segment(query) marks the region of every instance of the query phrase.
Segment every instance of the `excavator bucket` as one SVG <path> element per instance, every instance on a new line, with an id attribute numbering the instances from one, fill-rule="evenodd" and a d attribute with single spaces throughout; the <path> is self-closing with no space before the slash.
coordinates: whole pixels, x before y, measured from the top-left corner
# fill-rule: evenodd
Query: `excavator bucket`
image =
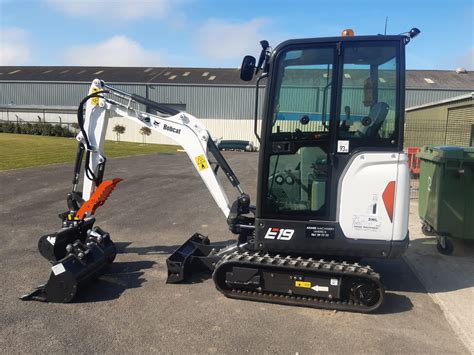
<path id="1" fill-rule="evenodd" d="M 71 302 L 81 288 L 102 274 L 107 266 L 114 261 L 116 254 L 116 248 L 110 237 L 110 235 L 99 227 L 94 227 L 95 218 L 92 216 L 98 207 L 103 205 L 116 185 L 121 179 L 103 181 L 97 188 L 88 201 L 84 202 L 79 210 L 75 213 L 69 212 L 61 215 L 64 219 L 62 228 L 57 232 L 43 236 L 39 239 L 38 246 L 40 254 L 52 264 L 50 277 L 47 283 L 38 287 L 30 293 L 19 298 L 23 300 L 35 300 L 39 301 L 63 303 Z"/>
<path id="2" fill-rule="evenodd" d="M 79 290 L 90 281 L 102 274 L 106 266 L 114 261 L 116 254 L 116 248 L 114 244 L 111 240 L 109 234 L 98 227 L 87 229 L 92 224 L 87 224 L 69 228 L 58 232 L 49 237 L 52 242 L 58 241 L 59 244 L 65 246 L 55 250 L 53 245 L 51 248 L 44 248 L 43 236 L 40 240 L 40 245 L 44 249 L 40 249 L 41 254 L 53 264 L 48 282 L 44 285 L 39 286 L 32 292 L 21 297 L 22 300 L 32 300 L 63 303 L 71 302 L 74 298 Z M 66 243 L 76 238 L 73 242 Z"/>

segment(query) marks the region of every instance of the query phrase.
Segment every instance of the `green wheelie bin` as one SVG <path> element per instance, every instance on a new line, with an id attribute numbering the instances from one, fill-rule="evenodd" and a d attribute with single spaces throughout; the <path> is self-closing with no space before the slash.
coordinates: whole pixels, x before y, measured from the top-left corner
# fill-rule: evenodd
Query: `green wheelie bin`
<path id="1" fill-rule="evenodd" d="M 422 230 L 425 235 L 437 235 L 437 249 L 444 254 L 451 254 L 453 250 L 453 245 L 449 238 L 453 238 L 469 240 L 474 240 L 474 147 L 446 146 L 424 146 L 418 155 L 420 159 L 419 194 L 419 215 L 422 221 Z"/>

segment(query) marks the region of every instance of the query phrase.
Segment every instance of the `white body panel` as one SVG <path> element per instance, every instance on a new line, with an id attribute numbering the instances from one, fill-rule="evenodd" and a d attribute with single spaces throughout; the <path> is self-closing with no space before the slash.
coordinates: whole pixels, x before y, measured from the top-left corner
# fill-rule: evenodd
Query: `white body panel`
<path id="1" fill-rule="evenodd" d="M 406 236 L 408 232 L 410 199 L 410 173 L 408 163 L 408 156 L 405 154 L 399 154 L 399 159 L 397 181 L 397 186 L 395 194 L 394 216 L 393 239 L 394 241 L 399 240 L 403 240 Z"/>
<path id="2" fill-rule="evenodd" d="M 89 165 L 94 173 L 96 174 L 98 165 L 103 162 L 104 152 L 104 145 L 108 122 L 108 116 L 103 108 L 98 105 L 92 104 L 90 99 L 85 106 L 85 112 L 84 129 L 87 134 L 90 144 L 93 149 Z M 86 202 L 95 190 L 95 186 L 92 180 L 84 176 L 83 193 L 83 198 Z M 95 81 L 91 86 L 88 94 L 92 94 L 94 92 L 100 90 L 99 83 Z M 82 139 L 82 135 L 80 132 L 77 138 L 80 142 Z M 101 106 L 105 104 L 99 100 L 95 102 L 99 102 Z"/>
<path id="3" fill-rule="evenodd" d="M 206 153 L 208 139 L 211 139 L 207 130 L 195 117 L 187 113 L 182 112 L 176 115 L 163 117 L 141 112 L 111 100 L 101 99 L 95 102 L 91 100 L 87 101 L 84 126 L 92 148 L 92 152 L 89 166 L 96 174 L 97 168 L 103 156 L 103 146 L 107 124 L 110 116 L 122 117 L 150 128 L 171 139 L 184 149 L 215 201 L 226 217 L 229 215 L 230 210 L 228 198 L 210 164 Z M 95 188 L 94 183 L 84 174 L 83 199 L 88 200 Z M 100 87 L 100 81 L 96 79 L 91 86 L 90 93 Z M 78 140 L 83 140 L 82 135 L 78 134 Z"/>
<path id="4" fill-rule="evenodd" d="M 392 240 L 401 240 L 405 238 L 408 232 L 409 196 L 409 179 L 407 158 L 405 154 L 395 153 L 365 153 L 355 156 L 341 179 L 340 190 L 340 196 L 338 206 L 338 219 L 341 227 L 346 237 L 352 239 L 381 240 L 387 241 Z M 395 186 L 393 206 L 393 215 L 391 219 L 383 197 L 384 192 L 391 181 L 395 182 Z"/>

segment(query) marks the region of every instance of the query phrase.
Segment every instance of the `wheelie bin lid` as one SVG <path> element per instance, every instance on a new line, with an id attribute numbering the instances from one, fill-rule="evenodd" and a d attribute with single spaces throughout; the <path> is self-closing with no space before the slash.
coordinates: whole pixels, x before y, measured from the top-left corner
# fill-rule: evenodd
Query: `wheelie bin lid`
<path id="1" fill-rule="evenodd" d="M 468 147 L 447 145 L 441 146 L 428 145 L 423 147 L 417 155 L 420 159 L 442 163 L 443 163 L 449 160 L 459 160 L 471 162 L 474 162 L 474 147 Z"/>

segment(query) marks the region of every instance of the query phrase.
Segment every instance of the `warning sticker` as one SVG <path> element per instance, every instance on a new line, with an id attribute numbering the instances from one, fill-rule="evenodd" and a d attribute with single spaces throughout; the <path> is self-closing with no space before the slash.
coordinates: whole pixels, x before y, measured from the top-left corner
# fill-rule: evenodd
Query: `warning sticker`
<path id="1" fill-rule="evenodd" d="M 195 158 L 196 162 L 199 170 L 200 171 L 204 170 L 208 168 L 208 164 L 206 159 L 204 155 L 200 155 L 196 157 Z"/>
<path id="2" fill-rule="evenodd" d="M 66 271 L 62 263 L 58 263 L 52 267 L 52 272 L 53 270 L 54 275 L 57 275 L 56 276 L 65 272 Z"/>
<path id="3" fill-rule="evenodd" d="M 306 288 L 311 288 L 312 285 L 311 282 L 299 281 L 295 281 L 295 287 Z"/>
<path id="4" fill-rule="evenodd" d="M 99 97 L 94 97 L 92 98 L 91 99 L 91 103 L 93 106 L 97 106 L 99 103 Z M 100 89 L 95 87 L 93 88 L 92 89 L 92 93 L 96 93 L 96 92 L 100 91 Z"/>
<path id="5" fill-rule="evenodd" d="M 56 237 L 48 236 L 47 236 L 46 240 L 52 245 L 54 246 L 56 241 Z"/>

